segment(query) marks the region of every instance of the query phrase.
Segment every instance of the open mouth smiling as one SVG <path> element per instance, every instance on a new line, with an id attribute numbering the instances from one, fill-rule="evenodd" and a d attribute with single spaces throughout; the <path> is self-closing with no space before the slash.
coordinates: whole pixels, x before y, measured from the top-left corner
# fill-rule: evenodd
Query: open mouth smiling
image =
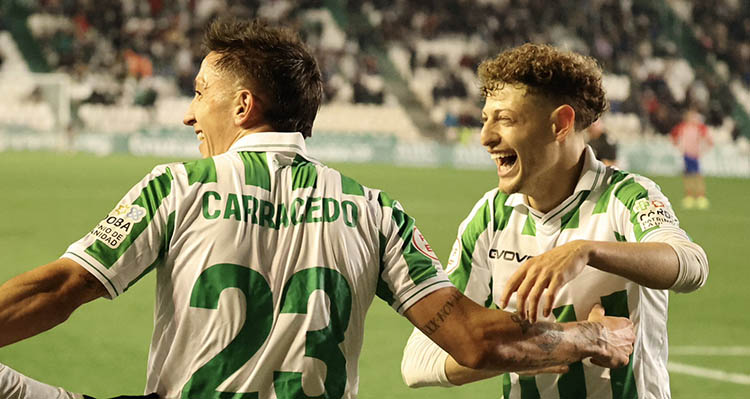
<path id="1" fill-rule="evenodd" d="M 495 152 L 491 153 L 491 157 L 497 165 L 499 173 L 506 172 L 510 171 L 515 165 L 518 158 L 517 154 L 511 150 L 512 151 Z"/>

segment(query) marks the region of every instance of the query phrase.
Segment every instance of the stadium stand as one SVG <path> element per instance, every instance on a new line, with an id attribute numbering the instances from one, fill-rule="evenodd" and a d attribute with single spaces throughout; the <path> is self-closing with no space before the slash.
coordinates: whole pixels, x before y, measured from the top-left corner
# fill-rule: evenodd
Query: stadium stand
<path id="1" fill-rule="evenodd" d="M 25 61 L 8 32 L 0 31 L 0 53 L 3 61 L 0 65 L 0 90 L 3 94 L 0 98 L 0 109 L 4 109 L 0 114 L 0 124 L 4 125 L 26 127 L 37 130 L 50 130 L 55 126 L 54 116 L 49 104 L 42 99 Z"/>
<path id="2" fill-rule="evenodd" d="M 192 93 L 192 79 L 201 59 L 199 28 L 216 15 L 227 14 L 282 22 L 299 30 L 318 58 L 325 80 L 325 102 L 315 130 L 334 134 L 358 132 L 393 135 L 410 141 L 438 130 L 429 122 L 446 129 L 437 133 L 438 140 L 461 141 L 461 128 L 477 129 L 481 100 L 474 75 L 478 62 L 502 49 L 528 41 L 547 42 L 593 56 L 602 64 L 612 112 L 605 116 L 610 136 L 625 143 L 646 136 L 668 133 L 688 106 L 697 107 L 720 137 L 750 137 L 750 4 L 737 0 L 719 0 L 720 5 L 682 0 L 644 1 L 589 0 L 582 3 L 570 0 L 551 3 L 540 0 L 427 0 L 420 2 L 402 0 L 298 1 L 182 0 L 176 1 L 94 0 L 10 0 L 17 6 L 26 5 L 28 13 L 27 25 L 50 70 L 69 75 L 73 130 L 107 133 L 134 131 L 148 127 L 179 128 L 181 115 Z M 19 51 L 0 50 L 6 54 L 0 83 L 11 81 L 13 87 L 3 101 L 15 103 L 16 115 L 3 117 L 0 123 L 14 125 L 26 120 L 33 129 L 54 129 L 49 116 L 29 118 L 31 114 L 50 114 L 34 95 L 33 79 L 23 81 L 22 74 L 6 72 L 17 67 Z M 417 115 L 429 115 L 425 124 Z M 6 33 L 2 48 L 9 47 Z"/>

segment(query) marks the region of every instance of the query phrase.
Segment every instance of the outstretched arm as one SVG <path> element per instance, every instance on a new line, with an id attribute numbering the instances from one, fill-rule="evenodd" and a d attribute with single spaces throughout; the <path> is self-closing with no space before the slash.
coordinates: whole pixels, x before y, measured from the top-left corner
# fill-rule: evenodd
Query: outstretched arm
<path id="1" fill-rule="evenodd" d="M 19 275 L 0 285 L 0 347 L 25 339 L 47 330 L 63 322 L 81 305 L 107 294 L 106 289 L 93 275 L 72 260 L 65 258 L 60 258 L 48 264 Z"/>
<path id="2" fill-rule="evenodd" d="M 477 304 L 454 288 L 443 288 L 432 293 L 418 302 L 405 312 L 408 319 L 427 336 L 452 356 L 458 364 L 470 368 L 503 371 L 529 370 L 572 363 L 591 356 L 598 364 L 608 367 L 617 367 L 627 364 L 634 338 L 631 321 L 623 318 L 603 317 L 596 321 L 568 323 L 551 323 L 543 322 L 531 324 L 517 316 L 503 311 L 487 309 Z"/>
<path id="3" fill-rule="evenodd" d="M 534 322 L 537 318 L 538 308 L 542 306 L 542 313 L 545 317 L 550 314 L 555 298 L 561 287 L 581 273 L 586 265 L 626 278 L 646 287 L 657 289 L 672 289 L 679 292 L 688 292 L 698 288 L 704 284 L 708 273 L 708 264 L 705 253 L 698 245 L 688 241 L 667 237 L 664 242 L 610 242 L 579 240 L 570 242 L 528 260 L 510 277 L 500 298 L 500 306 L 505 308 L 513 292 L 517 293 L 517 307 L 519 315 Z"/>
<path id="4" fill-rule="evenodd" d="M 7 399 L 96 399 L 91 396 L 70 392 L 62 388 L 53 386 L 36 380 L 22 374 L 0 363 L 0 398 Z M 134 396 L 126 395 L 120 396 L 111 399 L 160 399 L 156 392 L 148 395 L 138 395 Z"/>
<path id="5" fill-rule="evenodd" d="M 83 395 L 70 392 L 58 387 L 55 387 L 35 380 L 23 375 L 12 369 L 0 363 L 0 398 L 9 399 L 84 399 Z"/>

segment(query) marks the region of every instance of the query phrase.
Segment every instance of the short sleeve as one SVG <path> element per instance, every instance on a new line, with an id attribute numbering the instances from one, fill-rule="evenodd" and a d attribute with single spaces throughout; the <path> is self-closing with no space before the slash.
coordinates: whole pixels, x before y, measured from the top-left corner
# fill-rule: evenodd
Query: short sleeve
<path id="1" fill-rule="evenodd" d="M 113 209 L 88 233 L 81 239 L 69 246 L 63 257 L 74 260 L 100 280 L 107 290 L 111 299 L 120 295 L 158 264 L 163 258 L 174 224 L 174 217 L 172 200 L 173 175 L 167 164 L 156 167 L 128 192 Z"/>
<path id="2" fill-rule="evenodd" d="M 381 209 L 382 218 L 379 229 L 380 269 L 376 294 L 391 305 L 395 310 L 402 314 L 410 307 L 424 297 L 438 289 L 452 286 L 445 273 L 440 262 L 428 243 L 417 227 L 414 219 L 408 215 L 397 201 L 393 200 L 384 192 L 379 192 L 378 197 L 378 205 Z"/>
<path id="3" fill-rule="evenodd" d="M 644 177 L 636 175 L 632 175 L 622 181 L 614 191 L 612 195 L 616 198 L 614 212 L 615 221 L 619 230 L 626 241 L 635 242 L 646 242 L 651 234 L 657 231 L 671 231 L 678 232 L 687 237 L 685 233 L 679 228 L 679 222 L 668 199 L 654 182 Z"/>

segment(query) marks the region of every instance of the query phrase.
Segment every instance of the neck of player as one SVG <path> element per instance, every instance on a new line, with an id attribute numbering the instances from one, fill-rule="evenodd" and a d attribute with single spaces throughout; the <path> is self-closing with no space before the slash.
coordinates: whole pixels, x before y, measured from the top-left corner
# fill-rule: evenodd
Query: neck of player
<path id="1" fill-rule="evenodd" d="M 568 156 L 561 157 L 559 164 L 552 172 L 543 177 L 539 183 L 535 185 L 535 191 L 526 195 L 528 203 L 532 208 L 541 212 L 546 213 L 555 208 L 574 193 L 575 188 L 581 175 L 585 160 L 585 146 L 579 150 L 577 149 Z"/>

